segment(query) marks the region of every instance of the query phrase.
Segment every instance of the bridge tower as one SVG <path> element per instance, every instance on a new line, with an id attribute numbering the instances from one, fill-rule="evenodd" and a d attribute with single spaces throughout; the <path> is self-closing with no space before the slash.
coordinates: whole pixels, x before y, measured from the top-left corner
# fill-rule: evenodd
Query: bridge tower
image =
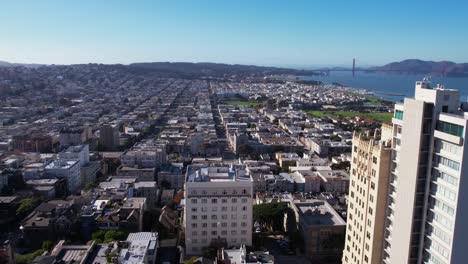
<path id="1" fill-rule="evenodd" d="M 353 58 L 352 72 L 352 76 L 355 77 L 355 58 Z"/>

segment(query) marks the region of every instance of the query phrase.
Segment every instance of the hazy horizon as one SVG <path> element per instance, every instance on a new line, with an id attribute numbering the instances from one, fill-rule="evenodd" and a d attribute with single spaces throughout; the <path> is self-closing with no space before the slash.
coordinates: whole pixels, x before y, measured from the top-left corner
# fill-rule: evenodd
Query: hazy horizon
<path id="1" fill-rule="evenodd" d="M 1 2 L 0 7 L 0 30 L 7 37 L 0 41 L 0 59 L 9 62 L 48 64 L 81 64 L 85 63 L 126 64 L 137 62 L 172 61 L 203 62 L 215 62 L 233 64 L 314 66 L 319 65 L 349 66 L 354 57 L 357 61 L 357 66 L 376 65 L 413 58 L 424 60 L 468 62 L 468 32 L 457 30 L 460 25 L 468 24 L 468 18 L 465 14 L 468 4 L 452 0 L 441 3 L 433 1 L 408 1 L 377 2 L 368 0 L 359 2 L 265 1 L 238 1 L 234 2 L 205 0 L 197 1 L 144 1 L 133 2 L 121 1 L 109 2 L 85 0 L 77 2 L 17 0 Z"/>

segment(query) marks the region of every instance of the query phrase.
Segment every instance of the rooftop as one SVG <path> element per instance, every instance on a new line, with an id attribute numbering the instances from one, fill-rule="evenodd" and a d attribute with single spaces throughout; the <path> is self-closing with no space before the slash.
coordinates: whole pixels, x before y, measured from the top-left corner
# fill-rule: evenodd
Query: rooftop
<path id="1" fill-rule="evenodd" d="M 54 160 L 45 166 L 46 169 L 68 169 L 72 167 L 80 161 L 74 160 Z"/>
<path id="2" fill-rule="evenodd" d="M 335 225 L 345 225 L 346 223 L 326 201 L 318 200 L 312 200 L 314 201 L 304 203 L 298 202 L 294 203 L 295 208 L 298 214 L 300 219 L 304 224 L 308 226 Z"/>
<path id="3" fill-rule="evenodd" d="M 153 255 L 157 247 L 158 235 L 157 233 L 147 232 L 141 232 L 137 233 L 130 233 L 126 241 L 130 243 L 128 248 L 122 250 L 120 256 L 122 259 L 122 263 L 145 263 L 145 255 Z"/>
<path id="4" fill-rule="evenodd" d="M 246 181 L 250 181 L 252 180 L 250 176 L 245 169 L 245 165 L 236 164 L 232 164 L 229 166 L 218 166 L 196 165 L 190 165 L 187 169 L 187 182 L 225 182 Z"/>

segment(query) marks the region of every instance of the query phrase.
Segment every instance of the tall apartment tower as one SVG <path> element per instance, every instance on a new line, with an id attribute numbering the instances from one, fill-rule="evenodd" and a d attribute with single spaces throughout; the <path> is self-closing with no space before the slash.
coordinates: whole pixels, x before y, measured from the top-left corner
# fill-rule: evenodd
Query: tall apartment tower
<path id="1" fill-rule="evenodd" d="M 348 206 L 348 216 L 345 245 L 343 253 L 342 263 L 346 264 L 365 263 L 381 263 L 382 257 L 382 243 L 384 235 L 385 223 L 386 200 L 388 193 L 388 186 L 390 171 L 392 130 L 392 125 L 383 125 L 379 135 L 376 130 L 375 136 L 354 133 L 353 138 L 353 143 Z"/>
<path id="2" fill-rule="evenodd" d="M 253 184 L 252 178 L 247 174 L 245 170 L 236 165 L 224 166 L 190 165 L 187 169 L 187 173 L 185 187 L 185 204 L 184 217 L 185 239 L 186 251 L 187 255 L 198 255 L 202 253 L 203 248 L 212 246 L 223 247 L 235 247 L 240 248 L 242 245 L 251 246 L 252 242 L 252 206 Z"/>
<path id="3" fill-rule="evenodd" d="M 387 201 L 386 223 L 384 237 L 382 263 L 391 264 L 414 263 L 427 263 L 442 264 L 467 262 L 468 224 L 468 151 L 463 141 L 467 138 L 468 114 L 462 110 L 468 108 L 468 104 L 459 102 L 459 92 L 439 86 L 432 87 L 428 80 L 416 82 L 415 97 L 405 99 L 403 103 L 395 105 L 393 128 L 391 167 Z"/>

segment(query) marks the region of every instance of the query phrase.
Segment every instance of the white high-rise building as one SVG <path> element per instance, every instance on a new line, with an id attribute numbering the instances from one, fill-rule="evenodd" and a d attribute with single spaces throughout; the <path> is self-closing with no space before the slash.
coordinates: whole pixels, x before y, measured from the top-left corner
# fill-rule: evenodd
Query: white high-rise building
<path id="1" fill-rule="evenodd" d="M 66 178 L 67 184 L 67 189 L 70 193 L 74 193 L 79 191 L 81 185 L 80 166 L 78 160 L 55 160 L 45 165 L 45 171 L 47 176 L 52 176 L 60 178 Z"/>
<path id="2" fill-rule="evenodd" d="M 90 162 L 89 147 L 89 145 L 85 144 L 82 145 L 72 146 L 71 146 L 66 149 L 58 154 L 58 158 L 64 160 L 79 160 L 80 166 L 81 168 Z"/>
<path id="3" fill-rule="evenodd" d="M 189 255 L 201 254 L 203 248 L 213 245 L 217 245 L 227 247 L 240 247 L 243 245 L 251 246 L 252 242 L 252 206 L 253 184 L 252 178 L 247 173 L 243 165 L 219 166 L 195 165 L 190 165 L 187 169 L 187 176 L 185 186 L 185 201 L 184 220 L 186 253 Z"/>
<path id="4" fill-rule="evenodd" d="M 387 204 L 385 235 L 383 249 L 383 263 L 393 264 L 412 263 L 427 263 L 442 264 L 467 262 L 468 222 L 468 150 L 463 142 L 467 137 L 468 115 L 463 109 L 468 110 L 468 103 L 459 103 L 459 92 L 439 86 L 432 87 L 428 80 L 416 82 L 415 98 L 406 98 L 403 103 L 396 105 L 393 121 L 392 158 Z"/>

